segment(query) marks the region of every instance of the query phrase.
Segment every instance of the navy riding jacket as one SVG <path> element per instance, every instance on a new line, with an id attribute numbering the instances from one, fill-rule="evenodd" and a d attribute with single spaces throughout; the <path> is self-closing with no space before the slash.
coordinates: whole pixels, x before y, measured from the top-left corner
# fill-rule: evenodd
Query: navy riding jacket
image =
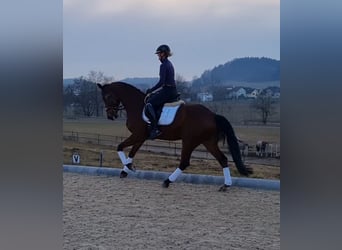
<path id="1" fill-rule="evenodd" d="M 166 58 L 161 61 L 161 62 L 159 74 L 160 78 L 159 82 L 152 88 L 151 87 L 151 91 L 153 91 L 161 87 L 167 86 L 176 87 L 175 80 L 174 68 L 172 64 L 168 59 L 169 58 Z"/>

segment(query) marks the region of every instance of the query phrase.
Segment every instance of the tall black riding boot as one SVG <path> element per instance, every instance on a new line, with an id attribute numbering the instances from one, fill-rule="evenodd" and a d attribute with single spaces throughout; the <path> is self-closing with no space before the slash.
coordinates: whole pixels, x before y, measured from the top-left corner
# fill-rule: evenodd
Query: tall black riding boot
<path id="1" fill-rule="evenodd" d="M 158 128 L 157 122 L 158 123 L 157 119 L 153 106 L 149 103 L 145 105 L 147 106 L 145 107 L 147 112 L 145 112 L 145 113 L 149 119 L 151 123 L 149 128 L 150 134 L 148 138 L 152 140 L 159 136 L 161 133 L 161 132 Z"/>

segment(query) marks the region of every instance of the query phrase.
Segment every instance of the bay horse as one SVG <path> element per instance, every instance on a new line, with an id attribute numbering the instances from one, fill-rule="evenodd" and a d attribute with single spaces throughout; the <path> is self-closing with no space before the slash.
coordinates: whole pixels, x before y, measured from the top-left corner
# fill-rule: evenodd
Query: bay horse
<path id="1" fill-rule="evenodd" d="M 179 167 L 163 182 L 162 186 L 166 188 L 190 165 L 190 158 L 194 149 L 201 144 L 215 157 L 223 169 L 224 179 L 224 184 L 220 187 L 219 191 L 226 191 L 232 182 L 228 165 L 228 159 L 218 147 L 218 141 L 227 139 L 229 149 L 238 172 L 242 175 L 247 176 L 253 173 L 252 168 L 246 167 L 242 160 L 237 138 L 233 129 L 229 121 L 224 117 L 214 113 L 204 106 L 200 104 L 182 104 L 179 108 L 173 121 L 170 125 L 164 126 L 160 126 L 161 134 L 156 138 L 162 140 L 181 140 L 182 144 L 181 157 Z M 128 129 L 132 134 L 117 146 L 117 152 L 123 165 L 123 169 L 120 174 L 120 178 L 126 178 L 130 170 L 135 171 L 133 164 L 133 159 L 138 150 L 147 139 L 149 135 L 148 123 L 143 120 L 142 116 L 145 103 L 146 94 L 130 84 L 122 82 L 111 82 L 113 83 L 103 85 L 97 84 L 101 91 L 106 110 L 107 118 L 111 120 L 118 117 L 118 111 L 122 109 L 126 110 L 127 116 L 126 125 Z M 127 159 L 123 149 L 132 146 Z"/>

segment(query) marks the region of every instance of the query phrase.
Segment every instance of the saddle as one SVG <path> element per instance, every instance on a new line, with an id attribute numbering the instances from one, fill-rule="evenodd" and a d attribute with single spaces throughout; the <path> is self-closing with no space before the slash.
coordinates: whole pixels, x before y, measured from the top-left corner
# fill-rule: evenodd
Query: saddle
<path id="1" fill-rule="evenodd" d="M 179 107 L 185 103 L 183 100 L 179 100 L 174 102 L 169 103 L 165 103 L 162 109 L 156 110 L 157 117 L 161 117 L 158 120 L 158 125 L 169 125 L 172 123 L 179 108 Z M 142 113 L 142 117 L 145 122 L 150 123 L 148 118 L 146 117 L 145 112 L 145 108 L 144 108 Z"/>

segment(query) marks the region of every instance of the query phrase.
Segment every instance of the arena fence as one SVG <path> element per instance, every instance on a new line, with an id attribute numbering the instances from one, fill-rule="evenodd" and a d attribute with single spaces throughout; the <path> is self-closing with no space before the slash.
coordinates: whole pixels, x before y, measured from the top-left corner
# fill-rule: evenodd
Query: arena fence
<path id="1" fill-rule="evenodd" d="M 106 135 L 91 133 L 83 133 L 72 131 L 63 131 L 63 140 L 72 141 L 80 143 L 88 143 L 107 146 L 112 146 L 116 148 L 120 143 L 126 139 L 126 137 Z M 170 155 L 179 156 L 181 155 L 181 150 L 182 146 L 181 141 L 177 141 L 147 140 L 141 148 L 141 150 L 150 151 L 158 153 L 162 153 Z M 280 145 L 273 143 L 268 143 L 263 152 L 257 151 L 256 145 L 240 144 L 240 149 L 244 161 L 246 157 L 263 157 L 280 158 Z M 213 159 L 213 156 L 204 148 L 205 147 L 201 145 L 195 149 L 192 155 L 192 157 L 196 158 Z M 229 155 L 228 145 L 222 145 L 221 149 L 224 153 Z"/>
<path id="2" fill-rule="evenodd" d="M 280 181 L 278 180 L 259 179 L 253 178 L 236 177 L 232 177 L 232 186 L 267 190 L 280 191 Z M 63 165 L 63 170 L 64 172 L 84 174 L 93 175 L 115 176 L 119 176 L 122 169 L 114 168 L 107 168 L 95 167 L 83 166 Z M 221 185 L 224 183 L 224 176 L 214 176 L 195 174 L 188 174 L 182 173 L 176 181 L 177 182 L 182 182 L 196 184 Z M 163 180 L 167 179 L 170 173 L 166 172 L 156 171 L 142 170 L 138 170 L 135 172 L 130 172 L 127 178 L 132 178 L 152 180 Z"/>

